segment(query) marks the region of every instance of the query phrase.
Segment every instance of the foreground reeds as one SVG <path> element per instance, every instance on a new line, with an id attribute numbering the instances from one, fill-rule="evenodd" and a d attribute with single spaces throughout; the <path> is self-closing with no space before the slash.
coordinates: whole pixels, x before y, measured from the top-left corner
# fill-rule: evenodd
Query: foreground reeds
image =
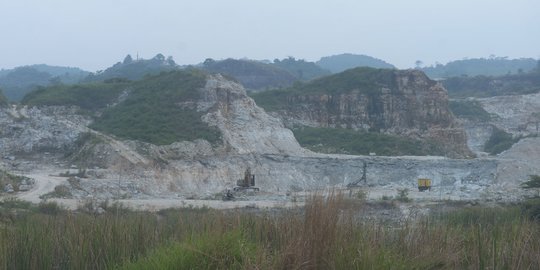
<path id="1" fill-rule="evenodd" d="M 540 269 L 540 224 L 523 216 L 519 207 L 473 208 L 431 215 L 418 219 L 392 223 L 381 223 L 376 220 L 367 222 L 359 216 L 363 205 L 344 198 L 338 194 L 310 197 L 304 209 L 272 211 L 220 211 L 205 209 L 166 210 L 157 213 L 135 212 L 111 208 L 103 215 L 53 211 L 33 211 L 25 204 L 22 210 L 1 210 L 0 216 L 0 268 L 5 269 L 254 269 Z"/>

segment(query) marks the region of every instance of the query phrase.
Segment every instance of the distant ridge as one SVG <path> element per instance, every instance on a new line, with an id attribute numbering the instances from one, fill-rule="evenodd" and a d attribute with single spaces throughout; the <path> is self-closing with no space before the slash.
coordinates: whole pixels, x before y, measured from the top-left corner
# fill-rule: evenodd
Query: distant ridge
<path id="1" fill-rule="evenodd" d="M 331 56 L 323 57 L 315 63 L 322 68 L 330 71 L 333 73 L 338 73 L 344 71 L 348 69 L 359 67 L 367 67 L 387 69 L 394 69 L 396 67 L 380 59 L 365 55 L 359 55 L 347 53 L 343 54 L 335 55 Z"/>
<path id="2" fill-rule="evenodd" d="M 466 76 L 476 76 L 480 75 L 489 76 L 497 76 L 511 74 L 524 73 L 533 70 L 537 65 L 537 60 L 531 58 L 509 59 L 505 57 L 492 57 L 488 58 L 479 58 L 458 60 L 449 62 L 445 65 L 439 64 L 433 66 L 421 68 L 430 78 L 435 79 L 455 77 Z"/>

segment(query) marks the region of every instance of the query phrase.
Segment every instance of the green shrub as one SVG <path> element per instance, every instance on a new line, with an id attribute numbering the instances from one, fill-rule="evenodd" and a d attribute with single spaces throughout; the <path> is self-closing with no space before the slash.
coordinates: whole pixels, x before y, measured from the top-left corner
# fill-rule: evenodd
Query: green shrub
<path id="1" fill-rule="evenodd" d="M 286 109 L 290 106 L 294 106 L 297 104 L 289 104 L 287 98 L 300 95 L 320 95 L 324 94 L 331 95 L 337 95 L 349 93 L 353 91 L 358 91 L 363 94 L 370 96 L 379 96 L 383 87 L 393 90 L 397 89 L 396 80 L 396 71 L 389 69 L 377 69 L 365 67 L 359 67 L 336 74 L 313 80 L 307 83 L 296 83 L 291 88 L 267 91 L 251 94 L 258 105 L 269 111 L 273 111 L 282 109 Z"/>
<path id="2" fill-rule="evenodd" d="M 32 206 L 33 205 L 29 202 L 20 200 L 16 198 L 7 198 L 3 200 L 0 200 L 0 208 L 7 209 L 30 209 Z"/>
<path id="3" fill-rule="evenodd" d="M 217 128 L 209 126 L 201 120 L 202 113 L 193 108 L 183 107 L 178 104 L 183 102 L 194 103 L 199 97 L 199 89 L 205 85 L 206 76 L 203 72 L 193 71 L 178 71 L 166 73 L 150 77 L 132 84 L 133 88 L 126 100 L 113 107 L 106 109 L 101 116 L 90 127 L 100 131 L 112 134 L 122 138 L 142 141 L 160 145 L 169 144 L 176 141 L 200 139 L 205 139 L 215 144 L 220 138 L 220 133 Z"/>
<path id="4" fill-rule="evenodd" d="M 304 147 L 317 152 L 367 155 L 373 152 L 378 155 L 385 156 L 414 155 L 414 156 L 427 155 L 444 155 L 444 151 L 434 143 L 427 141 L 423 141 L 405 138 L 397 136 L 371 132 L 361 132 L 348 129 L 332 128 L 321 128 L 303 127 L 301 128 L 293 129 L 293 133 L 300 144 Z"/>
<path id="5" fill-rule="evenodd" d="M 61 213 L 65 212 L 65 209 L 55 202 L 42 202 L 38 204 L 37 210 L 41 213 L 49 215 L 57 215 Z"/>
<path id="6" fill-rule="evenodd" d="M 2 89 L 0 89 L 0 107 L 6 107 L 4 106 L 8 105 L 8 101 L 7 99 L 4 95 Z"/>
<path id="7" fill-rule="evenodd" d="M 72 85 L 57 85 L 46 87 L 42 87 L 35 91 L 28 94 L 22 99 L 21 103 L 32 106 L 52 105 L 65 106 L 78 106 L 84 110 L 91 111 L 102 109 L 115 102 L 122 91 L 129 87 L 128 83 L 121 82 L 119 83 L 91 83 Z"/>
<path id="8" fill-rule="evenodd" d="M 252 243 L 239 231 L 231 231 L 223 234 L 215 235 L 206 235 L 194 236 L 191 240 L 172 244 L 158 249 L 152 252 L 147 256 L 133 263 L 125 265 L 119 269 L 222 269 L 242 269 L 255 259 L 256 245 Z"/>
<path id="9" fill-rule="evenodd" d="M 492 134 L 484 146 L 484 151 L 494 155 L 498 154 L 502 152 L 511 148 L 513 144 L 515 144 L 521 138 L 515 138 L 510 134 L 494 126 Z"/>
<path id="10" fill-rule="evenodd" d="M 409 202 L 412 200 L 408 197 L 409 191 L 409 189 L 405 188 L 401 189 L 398 189 L 396 199 L 401 202 Z"/>
<path id="11" fill-rule="evenodd" d="M 531 199 L 527 201 L 522 204 L 522 212 L 528 217 L 532 220 L 540 222 L 540 198 L 534 198 L 536 199 Z"/>
<path id="12" fill-rule="evenodd" d="M 482 107 L 478 101 L 474 100 L 452 100 L 449 102 L 449 106 L 454 115 L 458 117 L 467 119 L 475 121 L 488 121 L 491 119 L 491 115 L 486 111 Z"/>

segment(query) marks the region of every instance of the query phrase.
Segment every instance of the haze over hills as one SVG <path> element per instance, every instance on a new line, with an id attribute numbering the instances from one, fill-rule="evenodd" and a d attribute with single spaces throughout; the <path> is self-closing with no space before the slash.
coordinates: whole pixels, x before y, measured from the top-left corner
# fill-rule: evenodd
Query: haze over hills
<path id="1" fill-rule="evenodd" d="M 315 63 L 322 68 L 330 71 L 333 73 L 338 73 L 348 69 L 359 67 L 366 67 L 379 68 L 394 69 L 394 66 L 384 61 L 370 56 L 364 55 L 359 55 L 347 53 L 343 54 L 335 55 L 331 56 L 323 57 Z"/>
<path id="2" fill-rule="evenodd" d="M 506 57 L 497 57 L 493 56 L 489 58 L 476 58 L 451 61 L 446 64 L 437 64 L 434 66 L 424 67 L 420 68 L 431 78 L 435 79 L 455 77 L 484 75 L 485 76 L 495 76 L 511 74 L 522 73 L 530 71 L 537 67 L 539 61 L 532 58 L 509 59 Z"/>
<path id="3" fill-rule="evenodd" d="M 454 98 L 479 97 L 489 97 L 507 95 L 516 95 L 531 94 L 540 92 L 540 68 L 525 72 L 515 74 L 495 76 L 488 76 L 480 75 L 472 77 L 464 76 L 448 78 L 442 81 L 450 96 Z"/>
<path id="4" fill-rule="evenodd" d="M 171 56 L 167 57 L 161 54 L 158 54 L 150 59 L 133 59 L 131 55 L 127 55 L 122 62 L 118 62 L 112 66 L 102 71 L 98 71 L 95 73 L 89 74 L 83 81 L 87 82 L 96 81 L 102 81 L 115 78 L 119 79 L 136 80 L 141 79 L 145 76 L 158 74 L 161 72 L 175 70 L 179 68 Z"/>
<path id="5" fill-rule="evenodd" d="M 6 96 L 9 100 L 18 101 L 26 94 L 34 90 L 39 86 L 44 86 L 61 83 L 69 84 L 78 82 L 91 73 L 78 68 L 70 67 L 62 67 L 40 64 L 20 67 L 9 70 L 2 70 L 0 73 L 0 88 L 3 88 Z"/>
<path id="6" fill-rule="evenodd" d="M 392 69 L 396 67 L 379 59 L 364 55 L 346 54 L 323 57 L 318 62 L 312 62 L 292 57 L 281 59 L 276 59 L 272 62 L 243 59 L 208 60 L 206 64 L 202 63 L 195 66 L 211 72 L 218 72 L 229 76 L 239 81 L 249 90 L 265 90 L 275 88 L 291 86 L 295 81 L 306 81 L 350 68 L 361 67 L 388 68 Z M 115 78 L 120 79 L 137 80 L 149 74 L 157 74 L 161 72 L 184 68 L 176 64 L 172 57 L 166 57 L 161 54 L 149 59 L 133 59 L 129 54 L 123 60 L 104 70 L 93 73 L 73 67 L 62 67 L 43 65 L 33 65 L 0 71 L 0 87 L 4 88 L 4 93 L 10 101 L 19 101 L 27 93 L 39 86 L 46 86 L 54 84 L 72 84 L 82 81 L 101 81 Z M 432 78 L 438 78 L 467 75 L 472 76 L 477 74 L 488 75 L 528 72 L 537 65 L 537 61 L 531 58 L 509 59 L 502 57 L 493 57 L 489 59 L 473 59 L 452 61 L 445 65 L 439 65 L 421 68 Z"/>

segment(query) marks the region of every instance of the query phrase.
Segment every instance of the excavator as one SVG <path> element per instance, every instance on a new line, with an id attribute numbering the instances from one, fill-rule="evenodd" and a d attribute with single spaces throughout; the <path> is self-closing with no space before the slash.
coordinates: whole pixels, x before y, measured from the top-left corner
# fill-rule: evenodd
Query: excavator
<path id="1" fill-rule="evenodd" d="M 255 175 L 251 173 L 251 169 L 248 167 L 245 172 L 244 174 L 244 178 L 236 181 L 237 186 L 233 188 L 233 191 L 229 189 L 225 190 L 223 194 L 222 199 L 225 201 L 230 201 L 235 200 L 234 192 L 248 190 L 259 191 L 259 187 L 255 187 Z"/>
<path id="2" fill-rule="evenodd" d="M 244 178 L 242 179 L 237 180 L 237 185 L 238 186 L 234 187 L 234 191 L 250 190 L 259 191 L 259 188 L 255 187 L 255 175 L 251 173 L 251 169 L 248 167 L 245 172 L 244 174 Z"/>

